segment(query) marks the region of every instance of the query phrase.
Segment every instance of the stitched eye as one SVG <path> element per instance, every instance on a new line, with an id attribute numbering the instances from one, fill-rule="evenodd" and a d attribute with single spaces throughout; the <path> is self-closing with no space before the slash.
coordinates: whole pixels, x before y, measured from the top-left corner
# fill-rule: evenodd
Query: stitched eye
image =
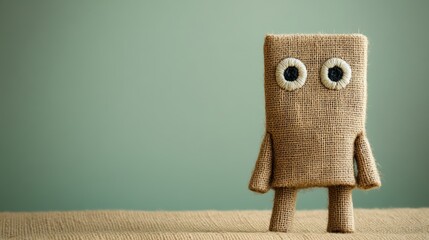
<path id="1" fill-rule="evenodd" d="M 276 80 L 278 85 L 283 89 L 288 91 L 292 91 L 302 87 L 305 83 L 307 76 L 307 71 L 305 66 L 300 60 L 293 58 L 285 58 L 277 65 L 276 72 Z"/>
<path id="2" fill-rule="evenodd" d="M 351 68 L 349 64 L 343 60 L 338 58 L 331 58 L 324 63 L 321 69 L 321 81 L 323 85 L 329 89 L 336 90 L 344 89 L 350 82 L 351 78 Z"/>

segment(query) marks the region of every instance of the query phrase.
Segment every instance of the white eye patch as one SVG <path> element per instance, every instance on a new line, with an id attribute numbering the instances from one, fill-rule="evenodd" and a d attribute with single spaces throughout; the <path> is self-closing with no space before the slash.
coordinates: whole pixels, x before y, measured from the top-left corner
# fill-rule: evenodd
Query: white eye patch
<path id="1" fill-rule="evenodd" d="M 276 81 L 279 86 L 283 89 L 288 91 L 292 91 L 301 88 L 305 84 L 307 77 L 307 70 L 304 64 L 300 60 L 293 58 L 285 58 L 277 65 L 276 72 Z"/>
<path id="2" fill-rule="evenodd" d="M 321 69 L 320 76 L 321 74 L 321 81 L 324 86 L 329 89 L 336 90 L 344 89 L 350 82 L 351 80 L 352 73 L 350 65 L 345 61 L 339 58 L 331 58 L 324 63 Z"/>

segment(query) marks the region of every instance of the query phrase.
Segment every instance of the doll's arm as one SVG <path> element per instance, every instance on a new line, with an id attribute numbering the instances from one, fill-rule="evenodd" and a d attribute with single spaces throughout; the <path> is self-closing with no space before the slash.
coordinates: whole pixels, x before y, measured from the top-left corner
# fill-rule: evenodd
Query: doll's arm
<path id="1" fill-rule="evenodd" d="M 357 168 L 358 172 L 357 177 L 357 183 L 359 188 L 364 189 L 370 189 L 380 187 L 381 185 L 380 177 L 377 168 L 375 160 L 373 156 L 371 148 L 369 143 L 365 135 L 362 133 L 358 135 L 355 141 L 355 157 L 357 164 Z"/>
<path id="2" fill-rule="evenodd" d="M 265 193 L 270 190 L 270 186 L 272 170 L 272 160 L 273 156 L 272 149 L 272 141 L 270 133 L 266 132 L 265 136 L 261 145 L 259 155 L 257 160 L 255 166 L 249 185 L 249 189 L 254 192 Z"/>

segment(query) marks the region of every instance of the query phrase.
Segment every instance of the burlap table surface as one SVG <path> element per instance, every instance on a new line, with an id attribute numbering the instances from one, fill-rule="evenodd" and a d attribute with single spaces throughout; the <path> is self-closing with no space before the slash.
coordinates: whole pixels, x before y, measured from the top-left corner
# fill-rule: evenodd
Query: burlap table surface
<path id="1" fill-rule="evenodd" d="M 355 209 L 356 227 L 356 232 L 352 234 L 334 234 L 326 233 L 327 210 L 297 211 L 292 231 L 288 233 L 279 233 L 267 232 L 271 211 L 133 211 L 114 210 L 84 211 L 46 212 L 0 212 L 0 239 L 239 239 L 392 239 L 429 239 L 429 208 L 422 208 L 418 209 Z"/>

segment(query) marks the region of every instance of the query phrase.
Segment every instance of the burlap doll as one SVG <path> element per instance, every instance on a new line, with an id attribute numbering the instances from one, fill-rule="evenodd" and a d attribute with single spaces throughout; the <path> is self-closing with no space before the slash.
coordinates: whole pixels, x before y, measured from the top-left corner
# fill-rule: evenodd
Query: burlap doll
<path id="1" fill-rule="evenodd" d="M 354 223 L 352 199 L 352 190 L 356 186 L 364 190 L 381 186 L 379 174 L 365 133 L 367 38 L 361 34 L 337 35 L 316 34 L 314 35 L 266 35 L 264 47 L 265 85 L 266 131 L 249 185 L 250 190 L 264 194 L 271 188 L 275 189 L 274 203 L 269 230 L 284 232 L 290 231 L 295 209 L 295 203 L 298 189 L 314 187 L 327 187 L 329 192 L 328 232 L 354 232 Z M 356 163 L 356 174 L 354 167 L 354 159 Z"/>

